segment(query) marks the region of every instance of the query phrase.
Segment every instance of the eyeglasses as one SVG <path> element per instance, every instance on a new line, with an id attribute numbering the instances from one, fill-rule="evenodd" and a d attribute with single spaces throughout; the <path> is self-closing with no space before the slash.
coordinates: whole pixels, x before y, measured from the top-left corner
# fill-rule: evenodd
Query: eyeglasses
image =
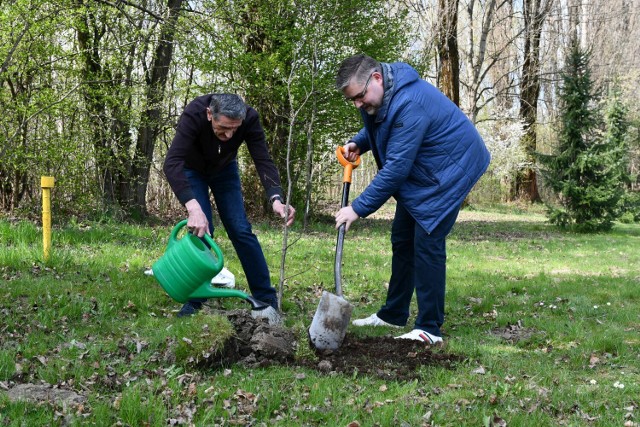
<path id="1" fill-rule="evenodd" d="M 373 71 L 369 76 L 365 84 L 364 88 L 360 93 L 355 95 L 351 97 L 345 97 L 345 101 L 350 102 L 354 102 L 360 100 L 365 96 L 368 89 L 368 86 L 371 80 L 371 78 L 373 74 Z"/>

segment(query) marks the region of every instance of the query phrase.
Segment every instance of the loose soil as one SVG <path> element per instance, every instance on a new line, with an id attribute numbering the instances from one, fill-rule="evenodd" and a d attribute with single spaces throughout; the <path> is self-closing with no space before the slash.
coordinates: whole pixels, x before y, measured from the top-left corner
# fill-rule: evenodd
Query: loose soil
<path id="1" fill-rule="evenodd" d="M 407 381 L 420 378 L 420 368 L 424 366 L 439 366 L 451 369 L 465 358 L 460 356 L 448 353 L 444 350 L 445 346 L 429 346 L 421 342 L 385 336 L 381 337 L 358 337 L 347 334 L 340 348 L 334 351 L 316 351 L 317 360 L 303 359 L 297 361 L 299 365 L 327 373 L 335 372 L 350 375 L 355 373 L 373 376 L 386 380 Z"/>
<path id="2" fill-rule="evenodd" d="M 266 366 L 276 364 L 291 366 L 298 366 L 316 370 L 324 374 L 368 375 L 387 380 L 408 381 L 420 377 L 420 368 L 424 366 L 438 366 L 451 369 L 465 358 L 446 352 L 446 346 L 428 346 L 420 342 L 409 340 L 399 340 L 389 336 L 375 337 L 357 337 L 348 333 L 341 347 L 334 351 L 323 351 L 315 350 L 307 356 L 296 357 L 296 336 L 292 331 L 281 326 L 270 326 L 265 319 L 253 319 L 248 311 L 241 310 L 224 313 L 235 328 L 236 336 L 225 346 L 224 357 L 208 361 L 223 365 L 237 363 L 249 366 Z"/>

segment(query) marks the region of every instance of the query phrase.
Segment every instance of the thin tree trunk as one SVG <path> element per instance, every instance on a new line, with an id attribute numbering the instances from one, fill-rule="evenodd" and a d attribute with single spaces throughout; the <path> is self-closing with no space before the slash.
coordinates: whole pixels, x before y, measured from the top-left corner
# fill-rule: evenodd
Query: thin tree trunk
<path id="1" fill-rule="evenodd" d="M 438 28 L 437 47 L 439 62 L 438 85 L 442 92 L 458 106 L 460 102 L 459 93 L 459 55 L 457 38 L 458 5 L 460 0 L 439 0 L 439 14 L 442 17 Z"/>
<path id="2" fill-rule="evenodd" d="M 522 138 L 523 146 L 527 154 L 528 166 L 516 179 L 515 192 L 514 197 L 520 197 L 531 202 L 537 202 L 541 200 L 537 184 L 536 172 L 533 166 L 535 162 L 534 156 L 537 148 L 536 130 L 537 114 L 537 103 L 540 92 L 540 46 L 542 27 L 552 4 L 552 0 L 524 0 L 523 6 L 524 10 L 525 33 L 524 58 L 521 83 L 520 116 L 524 124 L 524 134 Z"/>
<path id="3" fill-rule="evenodd" d="M 146 91 L 146 103 L 147 107 L 142 116 L 142 125 L 140 129 L 133 161 L 132 179 L 134 184 L 131 211 L 142 217 L 147 216 L 146 201 L 146 194 L 149 178 L 150 168 L 156 139 L 160 128 L 161 106 L 164 100 L 165 86 L 172 58 L 175 27 L 183 0 L 168 0 L 167 4 L 169 12 L 169 16 L 162 25 L 159 42 L 156 49 Z"/>
<path id="4" fill-rule="evenodd" d="M 313 164 L 314 150 L 313 131 L 315 119 L 317 111 L 317 105 L 316 98 L 314 95 L 311 110 L 311 116 L 306 128 L 307 140 L 306 159 L 305 161 L 306 165 L 305 188 L 305 201 L 303 221 L 303 230 L 306 231 L 308 224 L 311 204 L 312 200 L 313 184 L 312 180 L 313 176 Z M 314 78 L 318 68 L 316 53 L 314 48 L 313 68 L 314 72 Z"/>
<path id="5" fill-rule="evenodd" d="M 89 112 L 89 116 L 93 118 L 92 137 L 97 173 L 97 178 L 101 185 L 103 204 L 108 208 L 116 204 L 116 200 L 111 161 L 111 152 L 105 129 L 109 128 L 105 122 L 104 106 L 108 103 L 105 99 L 105 83 L 111 80 L 102 66 L 101 61 L 99 43 L 105 33 L 104 29 L 99 27 L 99 22 L 90 9 L 81 1 L 77 1 L 78 6 L 86 8 L 84 15 L 84 23 L 76 28 L 78 44 L 84 63 L 84 70 L 85 78 L 88 82 L 84 91 L 84 98 Z"/>

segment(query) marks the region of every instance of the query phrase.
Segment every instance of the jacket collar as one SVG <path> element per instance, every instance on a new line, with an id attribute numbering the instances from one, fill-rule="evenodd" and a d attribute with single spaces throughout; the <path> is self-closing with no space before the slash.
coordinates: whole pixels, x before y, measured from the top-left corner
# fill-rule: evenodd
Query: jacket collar
<path id="1" fill-rule="evenodd" d="M 388 112 L 390 100 L 395 92 L 395 85 L 394 76 L 390 64 L 386 63 L 381 63 L 382 68 L 381 73 L 383 77 L 383 88 L 384 92 L 381 106 L 378 111 L 376 115 L 375 122 L 378 123 L 382 122 L 385 119 Z"/>

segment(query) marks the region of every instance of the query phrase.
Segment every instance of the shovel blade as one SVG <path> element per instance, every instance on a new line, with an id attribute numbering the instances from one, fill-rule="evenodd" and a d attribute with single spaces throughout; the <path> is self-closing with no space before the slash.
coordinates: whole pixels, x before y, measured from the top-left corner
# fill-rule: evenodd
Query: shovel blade
<path id="1" fill-rule="evenodd" d="M 351 316 L 353 306 L 343 298 L 324 291 L 308 332 L 311 343 L 317 350 L 335 350 L 340 347 L 344 339 Z"/>

